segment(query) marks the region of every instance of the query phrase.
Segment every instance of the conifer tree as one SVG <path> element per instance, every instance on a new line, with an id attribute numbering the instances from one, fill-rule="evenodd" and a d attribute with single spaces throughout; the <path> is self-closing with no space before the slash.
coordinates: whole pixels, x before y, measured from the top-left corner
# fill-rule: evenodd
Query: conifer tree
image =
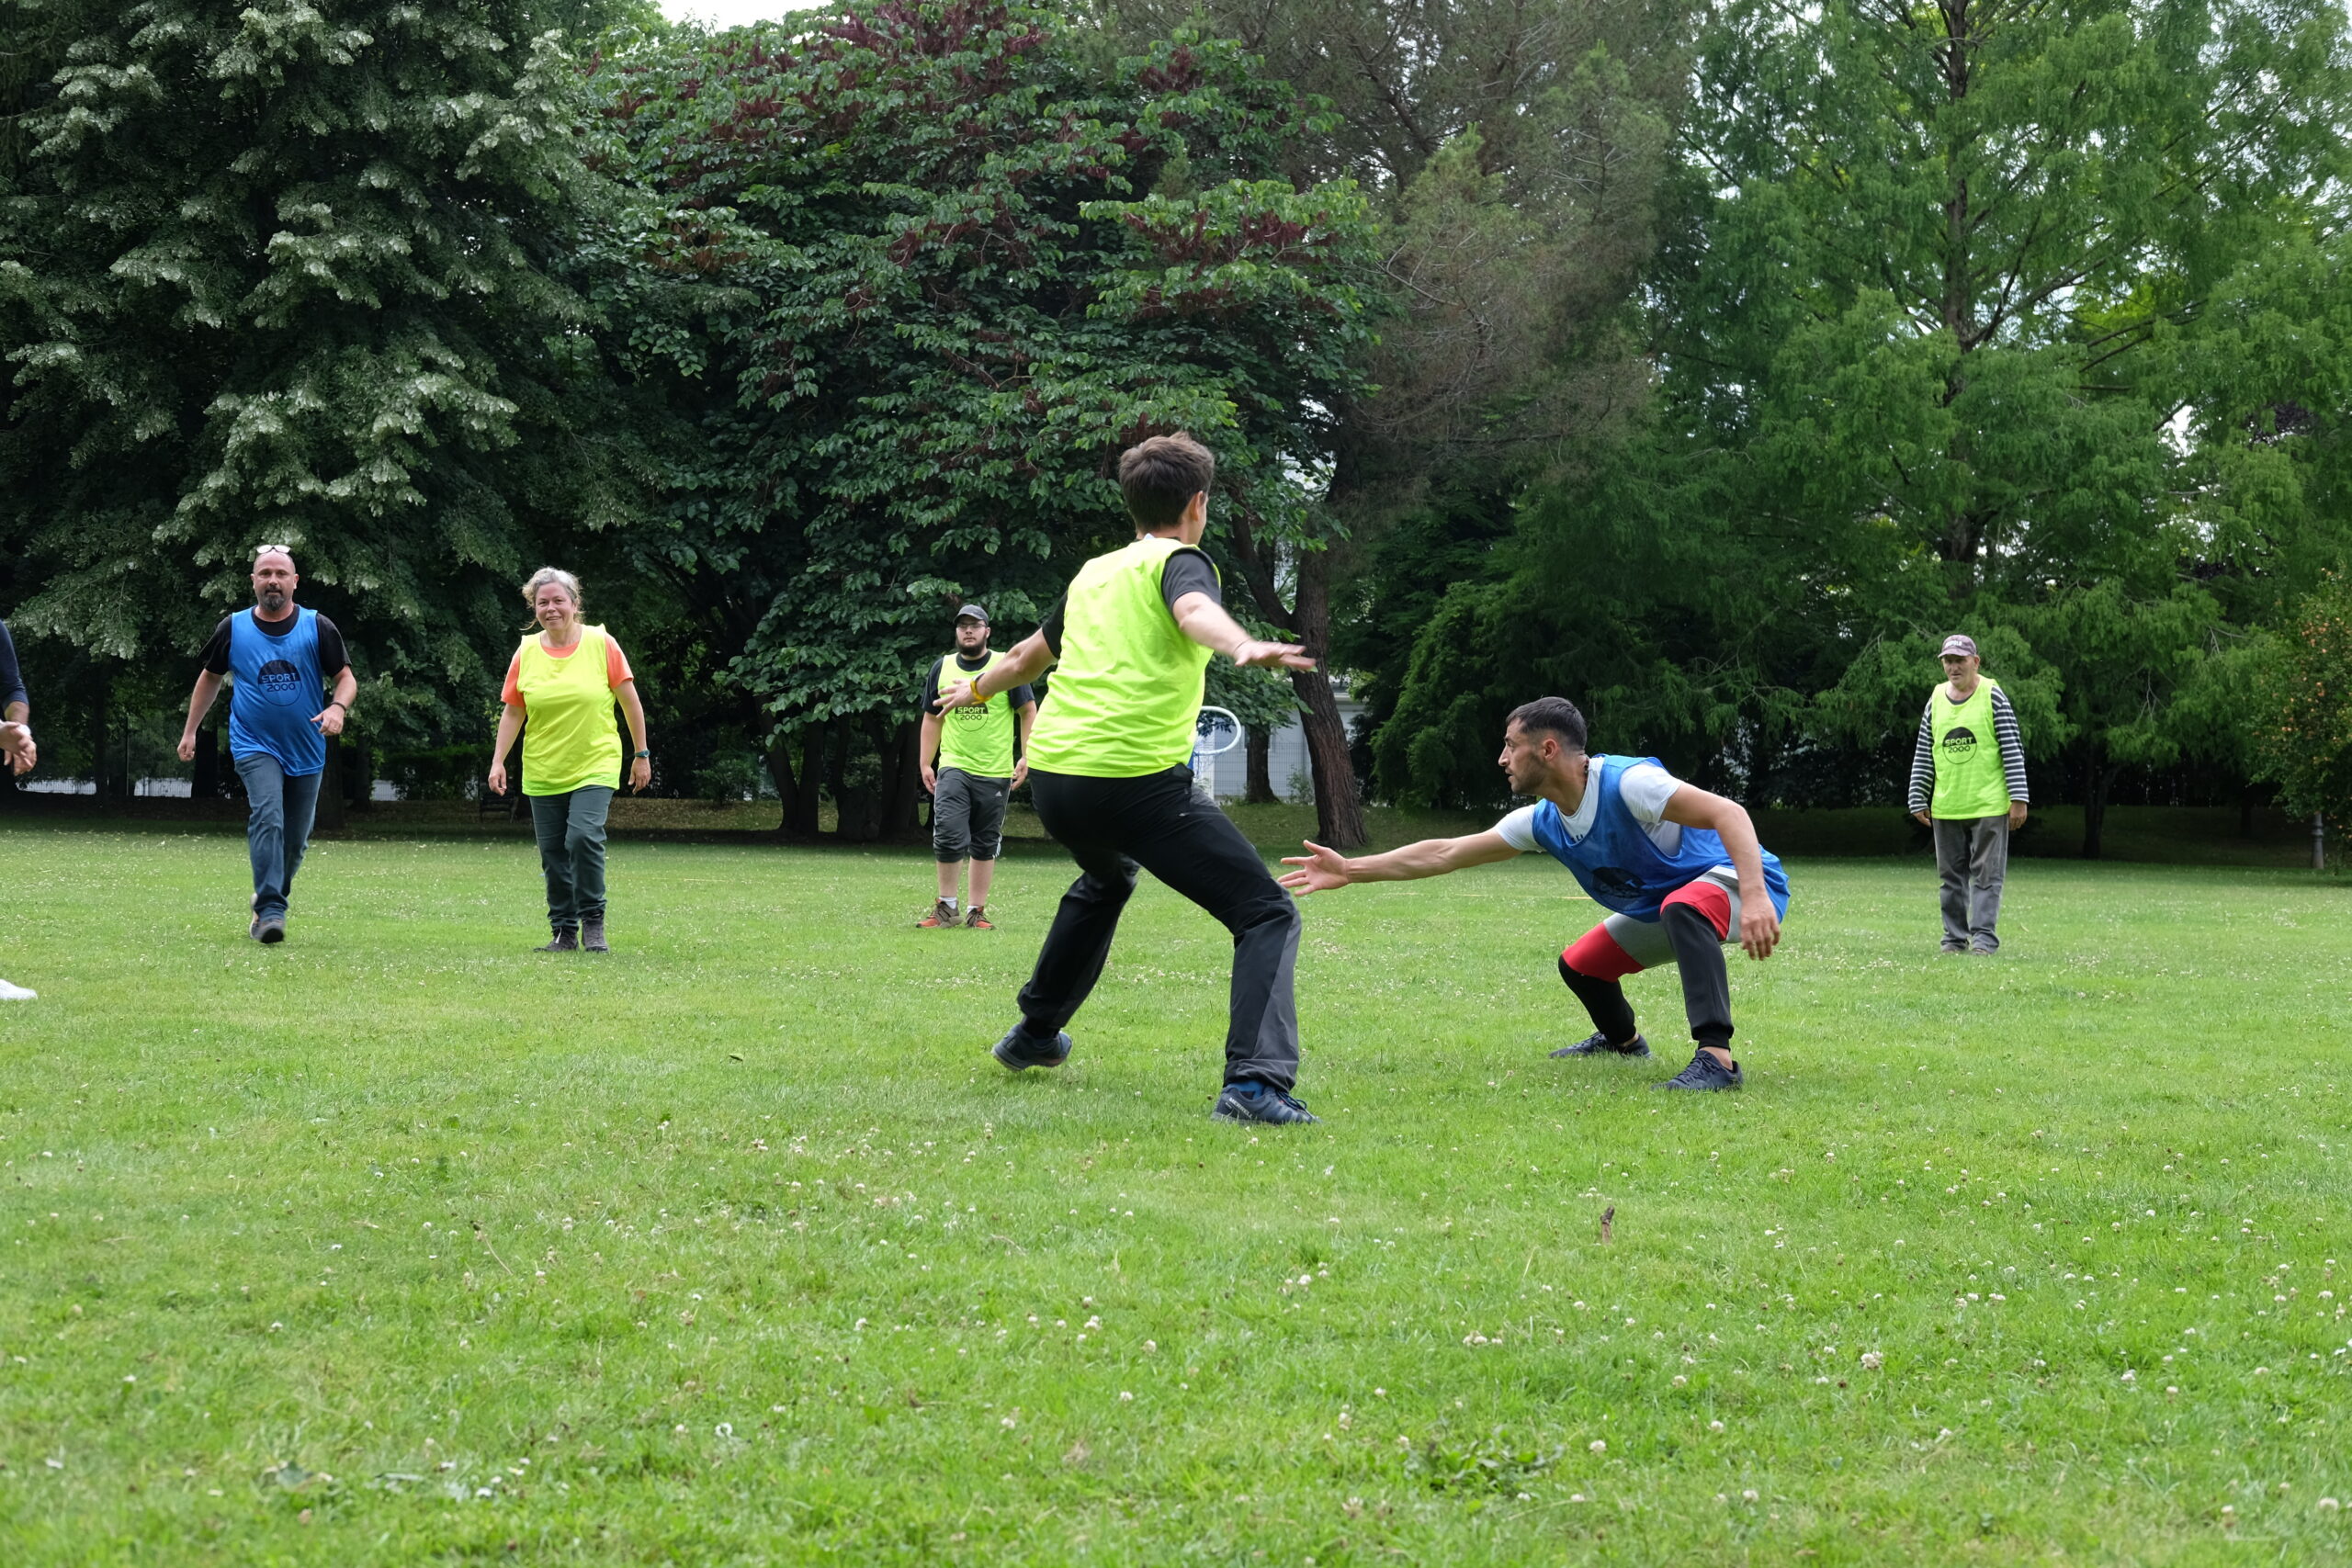
<path id="1" fill-rule="evenodd" d="M 12 607 L 17 629 L 119 660 L 190 653 L 212 618 L 240 601 L 254 545 L 291 545 L 306 579 L 306 598 L 338 616 L 364 675 L 394 679 L 359 705 L 371 716 L 433 717 L 440 694 L 481 689 L 514 618 L 510 582 L 570 537 L 632 514 L 630 480 L 603 427 L 605 396 L 581 297 L 560 275 L 579 221 L 604 198 L 575 153 L 576 77 L 559 31 L 609 20 L 614 6 L 453 0 L 421 6 L 387 0 L 165 0 L 109 6 L 0 0 L 0 28 L 71 38 L 47 78 L 25 85 L 0 216 L 0 537 L 30 593 Z"/>

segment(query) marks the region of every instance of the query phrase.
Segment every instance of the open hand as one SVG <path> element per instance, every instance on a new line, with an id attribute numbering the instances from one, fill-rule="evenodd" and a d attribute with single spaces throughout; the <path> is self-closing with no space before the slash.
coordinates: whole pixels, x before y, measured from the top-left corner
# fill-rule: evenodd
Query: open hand
<path id="1" fill-rule="evenodd" d="M 1768 897 L 1760 895 L 1751 899 L 1743 894 L 1740 921 L 1740 940 L 1742 947 L 1752 959 L 1761 960 L 1769 957 L 1780 940 L 1781 921 Z"/>
<path id="2" fill-rule="evenodd" d="M 630 785 L 634 791 L 641 793 L 650 786 L 651 776 L 650 760 L 642 756 L 632 757 L 629 773 Z"/>
<path id="3" fill-rule="evenodd" d="M 1928 811 L 1922 810 L 1912 813 L 1915 819 L 1923 826 L 1932 827 L 1932 818 Z"/>
<path id="4" fill-rule="evenodd" d="M 934 701 L 935 706 L 943 713 L 958 707 L 975 705 L 981 700 L 975 697 L 969 679 L 958 679 L 944 683 L 939 689 Z"/>
<path id="5" fill-rule="evenodd" d="M 1028 776 L 1028 764 L 1025 758 L 1017 762 L 1010 787 L 1014 790 L 1022 787 Z"/>
<path id="6" fill-rule="evenodd" d="M 1307 655 L 1303 646 L 1255 640 L 1241 643 L 1233 650 L 1232 657 L 1237 666 L 1248 668 L 1280 668 L 1303 671 L 1314 670 L 1317 660 Z"/>
<path id="7" fill-rule="evenodd" d="M 927 762 L 921 765 L 921 776 L 923 789 L 928 794 L 936 794 L 937 786 L 937 776 L 934 765 Z"/>
<path id="8" fill-rule="evenodd" d="M 1297 894 L 1333 890 L 1349 886 L 1351 880 L 1347 858 L 1330 849 L 1307 840 L 1302 840 L 1309 854 L 1302 857 L 1285 857 L 1283 863 L 1300 868 L 1279 877 L 1280 885 Z"/>

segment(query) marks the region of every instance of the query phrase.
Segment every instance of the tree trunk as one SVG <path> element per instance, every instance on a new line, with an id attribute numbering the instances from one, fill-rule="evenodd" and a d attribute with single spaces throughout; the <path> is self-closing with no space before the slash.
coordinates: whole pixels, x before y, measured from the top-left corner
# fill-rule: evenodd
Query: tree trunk
<path id="1" fill-rule="evenodd" d="M 885 789 L 884 836 L 895 839 L 919 835 L 922 829 L 921 804 L 922 799 L 919 757 L 920 722 L 910 718 L 892 728 L 890 744 L 886 748 L 883 779 Z"/>
<path id="2" fill-rule="evenodd" d="M 1355 777 L 1346 730 L 1328 673 L 1322 668 L 1291 672 L 1292 682 L 1304 708 L 1301 722 L 1309 756 L 1317 818 L 1318 842 L 1340 849 L 1361 847 L 1369 841 L 1368 826 Z M 1329 646 L 1329 598 L 1330 550 L 1304 551 L 1297 561 L 1297 586 L 1295 597 L 1297 635 L 1310 651 L 1319 654 Z"/>
<path id="3" fill-rule="evenodd" d="M 825 727 L 811 725 L 800 731 L 801 758 L 798 777 L 799 788 L 794 803 L 792 816 L 786 822 L 787 830 L 798 836 L 813 838 L 820 833 L 823 775 L 826 735 Z"/>
<path id="4" fill-rule="evenodd" d="M 333 830 L 341 830 L 346 824 L 343 778 L 343 751 L 339 736 L 326 739 L 324 762 L 319 786 L 314 820 L 318 828 Z"/>
<path id="5" fill-rule="evenodd" d="M 101 803 L 119 792 L 116 763 L 109 746 L 111 681 L 101 671 L 93 671 L 96 676 L 88 718 L 88 737 L 93 754 L 92 777 L 95 795 Z"/>
<path id="6" fill-rule="evenodd" d="M 2084 831 L 2081 852 L 2082 859 L 2093 860 L 2101 858 L 2103 826 L 2112 773 L 2107 766 L 2104 745 L 2092 747 L 2084 770 Z"/>
<path id="7" fill-rule="evenodd" d="M 192 796 L 198 800 L 212 800 L 221 795 L 220 754 L 218 730 L 209 724 L 199 728 L 196 736 L 191 790 Z"/>
<path id="8" fill-rule="evenodd" d="M 344 796 L 352 810 L 368 811 L 372 808 L 374 775 L 372 747 L 365 740 L 354 739 L 346 745 L 344 771 Z"/>
<path id="9" fill-rule="evenodd" d="M 808 816 L 813 818 L 816 789 L 814 774 L 804 776 L 796 771 L 792 756 L 793 736 L 780 733 L 771 736 L 763 750 L 764 758 L 780 801 L 780 818 L 775 831 L 786 836 L 804 836 L 814 833 L 813 826 L 802 827 L 804 785 L 808 800 Z"/>
<path id="10" fill-rule="evenodd" d="M 1278 799 L 1271 780 L 1271 729 L 1264 726 L 1250 726 L 1246 732 L 1246 777 L 1244 803 L 1250 805 L 1275 804 Z"/>

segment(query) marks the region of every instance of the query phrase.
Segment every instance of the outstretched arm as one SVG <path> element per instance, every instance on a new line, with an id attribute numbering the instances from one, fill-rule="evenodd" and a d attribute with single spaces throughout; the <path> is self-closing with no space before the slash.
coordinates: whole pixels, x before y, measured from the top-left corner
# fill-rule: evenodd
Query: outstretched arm
<path id="1" fill-rule="evenodd" d="M 1473 866 L 1510 859 L 1522 852 L 1493 830 L 1458 838 L 1426 840 L 1379 854 L 1352 858 L 1306 840 L 1307 856 L 1284 858 L 1284 864 L 1300 868 L 1280 877 L 1281 884 L 1297 893 L 1334 890 L 1354 882 L 1421 879 Z"/>
<path id="2" fill-rule="evenodd" d="M 1663 818 L 1683 826 L 1714 830 L 1721 838 L 1738 878 L 1741 907 L 1739 939 L 1743 949 L 1755 959 L 1768 958 L 1779 940 L 1780 923 L 1763 874 L 1761 848 L 1749 815 L 1740 804 L 1685 784 L 1665 804 Z"/>
<path id="3" fill-rule="evenodd" d="M 1233 660 L 1238 666 L 1306 670 L 1314 669 L 1316 661 L 1301 646 L 1254 640 L 1217 601 L 1203 592 L 1182 592 L 1170 608 L 1179 630 L 1189 639 Z"/>

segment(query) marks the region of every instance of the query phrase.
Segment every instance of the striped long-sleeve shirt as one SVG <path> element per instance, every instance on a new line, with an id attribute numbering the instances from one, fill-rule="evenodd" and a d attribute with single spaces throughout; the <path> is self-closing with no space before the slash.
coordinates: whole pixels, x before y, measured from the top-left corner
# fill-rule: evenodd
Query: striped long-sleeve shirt
<path id="1" fill-rule="evenodd" d="M 2029 798 L 2020 730 L 2014 711 L 2004 691 L 1995 686 L 1990 694 L 1996 737 L 1998 745 L 2007 792 L 2013 804 L 2027 804 Z M 1934 783 L 1933 718 L 1936 702 L 1947 700 L 1940 686 L 1929 697 L 1919 722 L 1908 787 L 1908 809 L 1915 814 L 1929 810 Z"/>

